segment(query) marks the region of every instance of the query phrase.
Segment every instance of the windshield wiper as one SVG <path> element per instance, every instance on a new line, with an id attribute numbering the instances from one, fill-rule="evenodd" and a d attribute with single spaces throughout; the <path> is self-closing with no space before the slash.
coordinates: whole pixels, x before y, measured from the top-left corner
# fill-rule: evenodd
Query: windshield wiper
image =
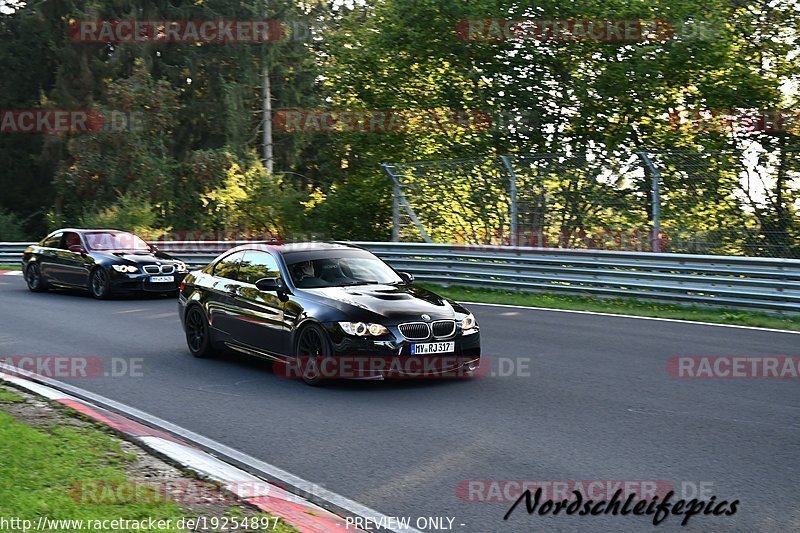
<path id="1" fill-rule="evenodd" d="M 352 282 L 346 283 L 343 285 L 338 285 L 341 286 L 351 286 L 360 285 L 373 284 L 377 284 L 380 282 L 376 281 L 354 281 Z"/>

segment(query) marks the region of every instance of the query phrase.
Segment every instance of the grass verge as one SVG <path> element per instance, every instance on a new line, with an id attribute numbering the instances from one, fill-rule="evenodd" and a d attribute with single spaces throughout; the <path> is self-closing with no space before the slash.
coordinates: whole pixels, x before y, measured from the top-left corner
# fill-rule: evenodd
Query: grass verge
<path id="1" fill-rule="evenodd" d="M 645 302 L 629 299 L 611 299 L 536 293 L 530 293 L 491 289 L 479 289 L 457 286 L 448 286 L 420 283 L 420 285 L 449 298 L 459 301 L 492 303 L 556 309 L 600 312 L 636 316 L 677 319 L 690 321 L 751 326 L 796 331 L 800 331 L 800 315 L 781 315 L 750 311 L 660 303 Z"/>
<path id="2" fill-rule="evenodd" d="M 69 410 L 51 405 L 27 395 L 23 397 L 0 386 L 0 518 L 30 520 L 35 528 L 41 516 L 51 520 L 45 530 L 51 532 L 66 532 L 96 529 L 85 526 L 120 519 L 144 521 L 143 529 L 130 522 L 107 530 L 122 531 L 187 531 L 179 528 L 182 518 L 215 517 L 219 519 L 244 516 L 266 518 L 265 513 L 233 503 L 211 509 L 194 505 L 185 506 L 154 491 L 149 497 L 132 497 L 130 492 L 118 492 L 100 501 L 85 502 L 75 495 L 82 487 L 132 487 L 141 482 L 130 474 L 143 472 L 144 465 L 161 473 L 173 468 L 130 444 L 104 431 L 101 427 L 69 415 Z M 283 523 L 269 519 L 270 531 L 287 533 L 297 531 Z M 167 521 L 153 528 L 145 524 L 149 519 L 171 521 L 171 527 L 165 527 Z M 8 523 L 9 529 L 0 524 L 0 530 L 22 530 L 23 525 Z M 82 524 L 54 523 L 52 520 L 83 520 Z"/>
<path id="3" fill-rule="evenodd" d="M 0 264 L 0 271 L 19 271 L 21 270 L 21 266 L 17 264 Z"/>

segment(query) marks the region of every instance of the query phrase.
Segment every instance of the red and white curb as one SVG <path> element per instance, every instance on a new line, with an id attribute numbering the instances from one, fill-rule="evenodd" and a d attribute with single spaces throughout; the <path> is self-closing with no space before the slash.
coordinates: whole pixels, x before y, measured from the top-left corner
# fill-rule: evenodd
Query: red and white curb
<path id="1" fill-rule="evenodd" d="M 275 517 L 279 517 L 302 532 L 362 532 L 346 522 L 345 516 L 367 518 L 371 521 L 385 519 L 377 523 L 390 524 L 388 517 L 273 466 L 216 442 L 130 407 L 63 383 L 5 364 L 0 362 L 0 379 L 28 391 L 69 407 L 96 421 L 107 425 L 143 447 L 163 456 L 220 484 L 244 501 Z M 337 514 L 322 507 L 310 499 L 337 510 Z M 97 403 L 111 407 L 113 411 L 99 406 Z M 413 529 L 402 529 L 403 532 L 418 532 Z M 250 471 L 245 470 L 231 463 L 238 463 Z M 278 486 L 276 482 L 292 490 L 292 492 Z M 263 477 L 255 476 L 252 471 L 262 473 Z M 247 487 L 246 494 L 241 493 L 241 487 Z M 401 531 L 388 529 L 370 531 Z M 122 416 L 121 411 L 131 416 Z M 227 458 L 222 461 L 217 455 Z M 66 389 L 76 395 L 67 394 Z M 144 420 L 146 424 L 133 419 Z"/>
<path id="2" fill-rule="evenodd" d="M 22 276 L 22 272 L 20 271 L 14 271 L 0 270 L 0 275 L 20 276 Z"/>

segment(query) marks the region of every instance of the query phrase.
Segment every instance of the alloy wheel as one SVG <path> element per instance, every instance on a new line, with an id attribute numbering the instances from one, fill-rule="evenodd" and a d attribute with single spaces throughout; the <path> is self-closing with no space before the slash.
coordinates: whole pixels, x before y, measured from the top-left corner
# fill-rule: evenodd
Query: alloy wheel
<path id="1" fill-rule="evenodd" d="M 108 297 L 108 277 L 105 271 L 100 268 L 98 268 L 93 271 L 91 278 L 91 286 L 92 294 L 95 298 L 102 299 Z"/>

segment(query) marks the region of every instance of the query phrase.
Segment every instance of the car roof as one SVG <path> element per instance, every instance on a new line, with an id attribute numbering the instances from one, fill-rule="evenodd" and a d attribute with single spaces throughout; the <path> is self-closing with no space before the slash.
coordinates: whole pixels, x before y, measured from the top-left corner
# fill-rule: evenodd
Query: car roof
<path id="1" fill-rule="evenodd" d="M 114 233 L 132 233 L 127 231 L 115 229 L 97 228 L 62 228 L 49 233 L 49 234 L 60 232 L 91 233 L 97 232 Z"/>
<path id="2" fill-rule="evenodd" d="M 230 250 L 230 252 L 252 249 L 266 251 L 273 251 L 282 254 L 296 252 L 335 250 L 357 250 L 362 248 L 358 246 L 337 242 L 325 242 L 310 241 L 306 242 L 275 243 L 265 242 L 257 242 L 240 245 Z"/>

